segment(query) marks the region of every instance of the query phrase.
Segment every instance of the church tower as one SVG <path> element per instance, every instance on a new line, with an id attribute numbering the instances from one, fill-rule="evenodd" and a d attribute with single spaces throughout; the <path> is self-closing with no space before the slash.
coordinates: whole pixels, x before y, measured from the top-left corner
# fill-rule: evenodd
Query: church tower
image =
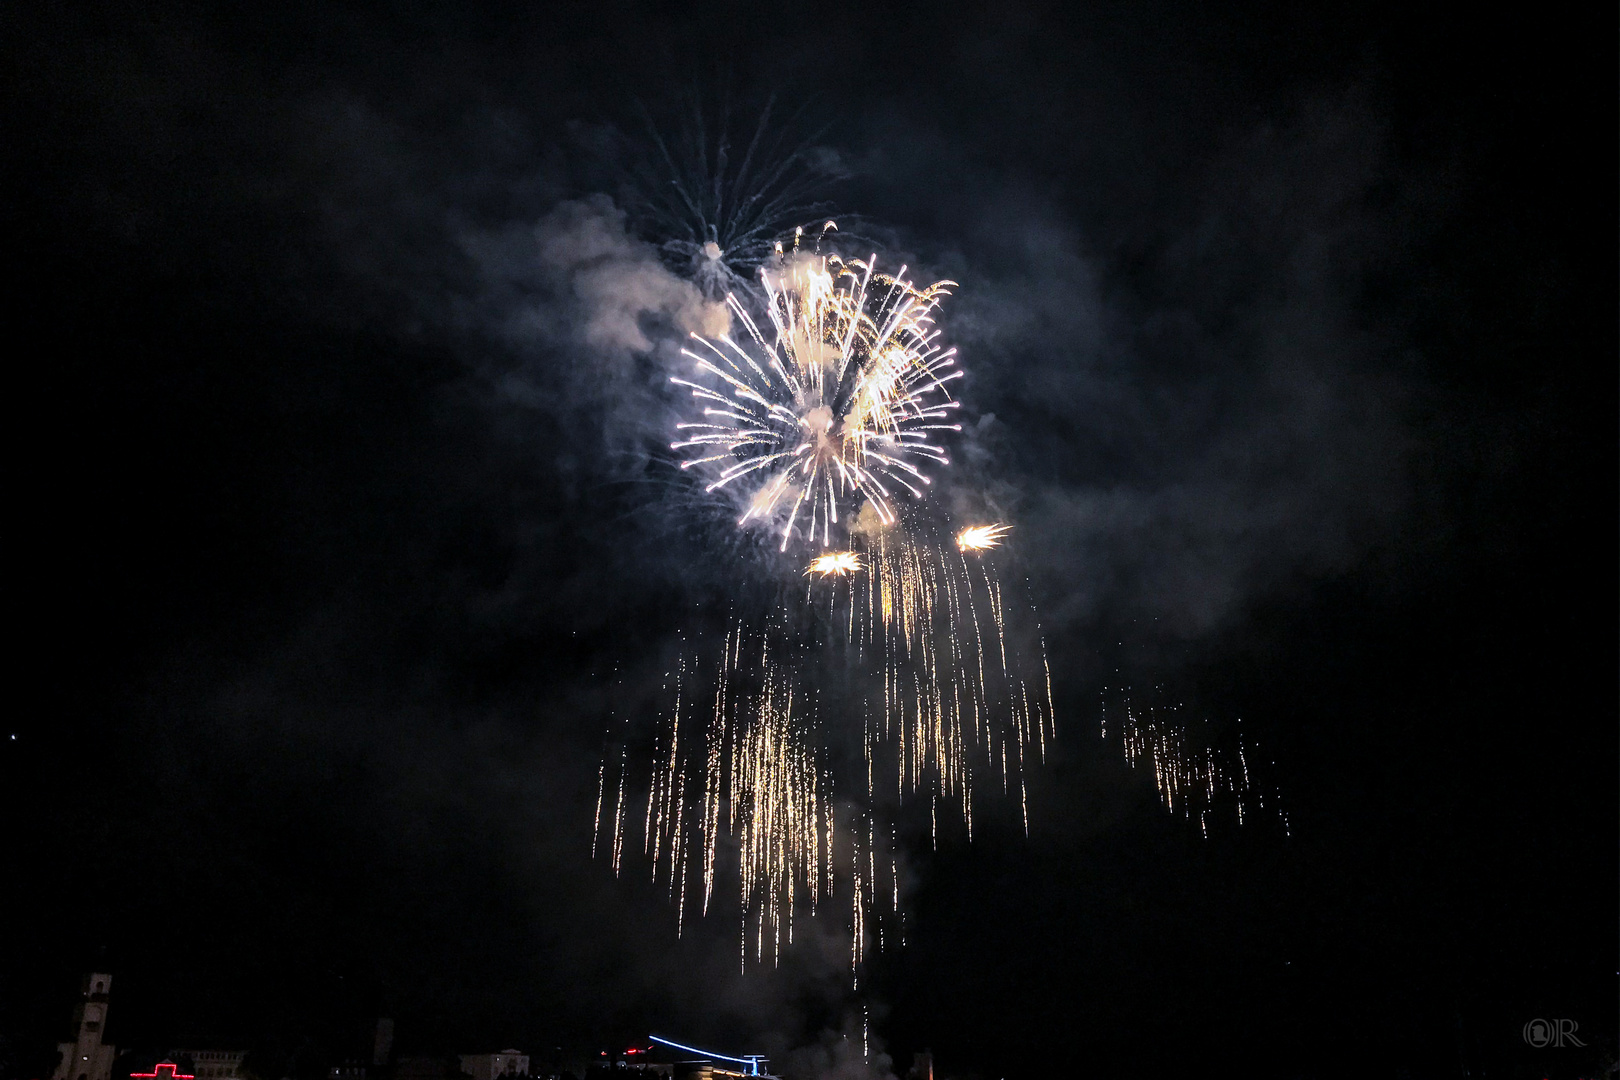
<path id="1" fill-rule="evenodd" d="M 111 976 L 105 973 L 94 973 L 86 977 L 81 1000 L 74 1011 L 75 1041 L 57 1044 L 61 1057 L 51 1080 L 109 1080 L 116 1052 L 115 1047 L 103 1042 L 108 1004 Z"/>

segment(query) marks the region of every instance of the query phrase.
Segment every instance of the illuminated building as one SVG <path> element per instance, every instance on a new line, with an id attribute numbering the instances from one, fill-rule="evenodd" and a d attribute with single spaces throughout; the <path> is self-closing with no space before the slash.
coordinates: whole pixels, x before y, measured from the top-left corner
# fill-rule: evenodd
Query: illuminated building
<path id="1" fill-rule="evenodd" d="M 75 1007 L 74 1020 L 76 1031 L 74 1041 L 57 1044 L 61 1057 L 51 1080 L 109 1080 L 116 1052 L 115 1046 L 103 1042 L 108 1005 L 111 976 L 105 973 L 94 973 L 86 977 L 80 1003 Z"/>
<path id="2" fill-rule="evenodd" d="M 192 1071 L 197 1080 L 241 1080 L 241 1065 L 246 1053 L 242 1051 L 195 1050 L 174 1050 L 170 1056 L 175 1059 L 188 1059 L 192 1065 Z"/>

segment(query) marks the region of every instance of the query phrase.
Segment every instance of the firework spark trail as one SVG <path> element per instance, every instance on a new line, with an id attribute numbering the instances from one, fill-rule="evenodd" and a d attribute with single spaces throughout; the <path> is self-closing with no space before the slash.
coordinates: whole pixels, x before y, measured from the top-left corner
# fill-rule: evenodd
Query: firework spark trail
<path id="1" fill-rule="evenodd" d="M 622 864 L 623 840 L 623 819 L 626 773 L 625 753 L 621 750 L 620 759 L 620 779 L 614 819 L 612 858 L 612 866 L 617 877 Z"/>
<path id="2" fill-rule="evenodd" d="M 1163 703 L 1162 687 L 1128 697 L 1111 711 L 1117 718 L 1118 733 L 1126 759 L 1133 768 L 1145 764 L 1152 772 L 1158 797 L 1168 811 L 1198 822 L 1201 833 L 1208 838 L 1211 817 L 1222 804 L 1230 804 L 1239 826 L 1248 822 L 1256 808 L 1266 808 L 1267 793 L 1251 775 L 1248 759 L 1249 745 L 1239 720 L 1235 725 L 1236 767 L 1231 766 L 1229 756 L 1195 734 L 1205 726 L 1188 724 L 1180 704 Z M 1287 815 L 1277 806 L 1278 795 L 1271 791 L 1273 808 L 1286 836 L 1292 832 Z M 1102 714 L 1101 736 L 1107 740 L 1110 705 L 1105 691 Z"/>

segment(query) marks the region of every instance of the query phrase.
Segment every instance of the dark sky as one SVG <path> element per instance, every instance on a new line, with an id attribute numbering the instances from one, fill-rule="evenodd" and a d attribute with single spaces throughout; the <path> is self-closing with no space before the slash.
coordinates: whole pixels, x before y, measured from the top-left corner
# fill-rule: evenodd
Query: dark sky
<path id="1" fill-rule="evenodd" d="M 660 368 L 689 301 L 646 247 L 602 147 L 635 135 L 633 104 L 728 88 L 745 114 L 771 95 L 847 174 L 828 194 L 919 274 L 961 281 L 942 323 L 969 368 L 955 495 L 1009 516 L 1055 665 L 1061 739 L 1031 791 L 1031 836 L 994 817 L 974 842 L 908 846 L 907 946 L 880 962 L 865 996 L 880 1043 L 900 1061 L 928 1046 L 950 1076 L 1157 1075 L 1238 1067 L 1255 1076 L 1575 1075 L 1616 1050 L 1616 173 L 1612 11 L 1335 3 L 882 5 L 287 3 L 252 7 L 159 2 L 13 5 L 4 12 L 9 253 L 11 706 L 3 735 L 8 914 L 0 925 L 0 1027 L 7 1075 L 35 1077 L 65 1027 L 79 972 L 115 972 L 111 1035 L 123 1046 L 221 1045 L 318 1060 L 363 1016 L 395 1015 L 405 1050 L 590 1048 L 657 1029 L 775 1055 L 806 1077 L 850 1073 L 837 1050 L 857 1007 L 832 946 L 814 935 L 778 971 L 735 972 L 735 925 L 714 918 L 677 941 L 668 904 L 589 858 L 591 805 L 609 702 L 651 688 L 692 605 L 745 562 L 649 453 L 671 423 Z M 1123 687 L 1162 694 L 1225 732 L 1240 716 L 1288 813 L 1198 833 L 1099 735 L 1100 703 Z M 1589 1056 L 1534 1057 L 1518 1034 L 1537 1015 L 1578 1019 Z"/>

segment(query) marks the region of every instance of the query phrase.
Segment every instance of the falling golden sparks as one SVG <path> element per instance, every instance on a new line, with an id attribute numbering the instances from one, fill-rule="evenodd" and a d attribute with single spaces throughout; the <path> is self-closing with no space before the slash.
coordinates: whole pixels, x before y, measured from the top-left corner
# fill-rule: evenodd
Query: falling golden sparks
<path id="1" fill-rule="evenodd" d="M 848 576 L 857 573 L 863 569 L 858 553 L 851 551 L 840 551 L 820 555 L 813 559 L 807 569 L 806 573 L 823 576 L 840 575 Z"/>
<path id="2" fill-rule="evenodd" d="M 1105 701 L 1102 717 L 1102 737 L 1108 739 L 1108 719 L 1113 713 L 1127 762 L 1134 768 L 1145 763 L 1151 770 L 1159 798 L 1167 810 L 1197 823 L 1203 836 L 1208 837 L 1212 815 L 1223 802 L 1232 808 L 1237 824 L 1244 825 L 1258 811 L 1273 811 L 1286 836 L 1292 834 L 1289 818 L 1274 790 L 1269 795 L 1252 774 L 1249 760 L 1252 747 L 1245 738 L 1240 718 L 1235 724 L 1235 756 L 1220 751 L 1196 735 L 1208 723 L 1190 724 L 1180 703 L 1165 703 L 1156 691 L 1137 697 L 1124 699 L 1122 706 L 1111 710 Z"/>
<path id="3" fill-rule="evenodd" d="M 1011 525 L 997 524 L 971 526 L 960 531 L 956 536 L 956 543 L 959 549 L 965 551 L 982 551 L 999 546 L 1002 538 L 1011 530 Z"/>
<path id="4" fill-rule="evenodd" d="M 838 890 L 850 916 L 850 959 L 856 980 L 869 951 L 904 939 L 895 815 L 901 805 L 921 800 L 930 838 L 937 845 L 951 814 L 971 840 L 977 794 L 998 787 L 1013 797 L 1026 832 L 1029 826 L 1028 768 L 1043 759 L 1057 728 L 1044 644 L 998 580 L 990 556 L 970 559 L 943 533 L 912 522 L 906 528 L 858 533 L 852 549 L 824 553 L 810 562 L 808 592 L 785 589 L 763 625 L 733 616 L 718 649 L 684 654 L 669 674 L 673 709 L 665 714 L 651 751 L 652 773 L 645 804 L 636 807 L 655 881 L 668 887 L 682 926 L 689 907 L 707 914 L 722 870 L 716 852 L 734 851 L 743 929 L 741 961 L 777 962 L 802 911 L 814 912 Z M 861 737 L 861 769 L 854 789 L 841 785 L 836 821 L 826 754 L 829 722 Z M 822 717 L 830 665 L 838 665 L 848 699 Z M 622 826 L 604 811 L 602 830 Z M 597 785 L 606 792 L 615 778 L 604 774 Z"/>

